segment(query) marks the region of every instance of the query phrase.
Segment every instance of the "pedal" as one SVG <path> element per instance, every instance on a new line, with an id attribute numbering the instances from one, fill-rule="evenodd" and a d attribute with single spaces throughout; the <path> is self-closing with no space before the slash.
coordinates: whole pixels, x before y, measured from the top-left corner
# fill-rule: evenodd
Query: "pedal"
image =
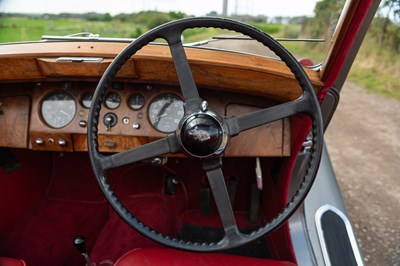
<path id="1" fill-rule="evenodd" d="M 176 190 L 176 184 L 177 186 L 180 182 L 180 180 L 176 175 L 170 174 L 165 179 L 164 189 L 164 193 L 171 196 L 175 194 Z"/>

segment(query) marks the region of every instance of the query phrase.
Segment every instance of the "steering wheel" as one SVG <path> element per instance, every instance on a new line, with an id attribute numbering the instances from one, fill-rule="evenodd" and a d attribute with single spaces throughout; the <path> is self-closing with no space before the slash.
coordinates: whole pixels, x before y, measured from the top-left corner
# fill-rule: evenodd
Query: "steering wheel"
<path id="1" fill-rule="evenodd" d="M 236 21 L 219 18 L 204 17 L 178 20 L 159 26 L 141 36 L 130 44 L 117 56 L 104 73 L 95 91 L 89 114 L 88 127 L 88 142 L 89 154 L 94 172 L 101 189 L 109 203 L 124 221 L 137 231 L 147 237 L 162 244 L 179 249 L 202 252 L 220 251 L 240 246 L 255 240 L 274 230 L 284 223 L 295 211 L 303 201 L 311 187 L 318 169 L 322 151 L 323 139 L 323 125 L 319 104 L 312 86 L 306 74 L 295 58 L 284 48 L 269 35 L 253 27 Z M 249 234 L 241 233 L 237 226 L 221 168 L 221 156 L 229 140 L 242 132 L 299 113 L 307 114 L 312 120 L 312 134 L 313 138 L 310 158 L 307 170 L 303 180 L 297 191 L 284 208 L 271 220 L 266 224 Z M 294 75 L 302 90 L 301 98 L 268 108 L 238 116 L 224 117 L 209 108 L 207 102 L 200 98 L 182 43 L 181 34 L 186 29 L 201 27 L 216 28 L 231 30 L 247 35 L 268 47 L 285 63 Z M 193 243 L 166 236 L 150 228 L 137 219 L 121 202 L 109 184 L 106 173 L 108 169 L 140 161 L 164 154 L 173 153 L 183 152 L 189 157 L 202 161 L 202 166 L 207 176 L 225 233 L 223 238 L 217 243 Z M 170 49 L 184 100 L 184 115 L 179 124 L 176 131 L 159 140 L 122 152 L 110 155 L 100 154 L 98 148 L 98 126 L 101 106 L 107 89 L 118 71 L 127 60 L 143 47 L 158 38 L 166 39 Z"/>

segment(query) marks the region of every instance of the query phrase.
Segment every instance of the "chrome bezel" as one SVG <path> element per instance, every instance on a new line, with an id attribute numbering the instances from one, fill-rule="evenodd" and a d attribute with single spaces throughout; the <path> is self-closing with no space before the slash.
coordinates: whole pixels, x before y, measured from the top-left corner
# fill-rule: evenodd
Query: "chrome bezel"
<path id="1" fill-rule="evenodd" d="M 128 97 L 127 102 L 127 104 L 131 110 L 137 111 L 142 109 L 145 106 L 146 102 L 144 95 L 141 93 L 136 92 L 132 94 Z M 143 101 L 143 104 L 138 105 L 140 106 L 139 108 L 135 108 L 131 105 L 130 101 L 133 96 L 137 96 L 136 95 L 140 96 Z"/>
<path id="2" fill-rule="evenodd" d="M 184 102 L 180 95 L 179 95 L 174 92 L 166 92 L 155 96 L 151 99 L 150 100 L 147 106 L 147 118 L 152 127 L 158 131 L 162 133 L 171 133 L 175 131 L 176 131 L 176 129 L 171 131 L 169 129 L 168 131 L 164 130 L 158 126 L 154 125 L 154 123 L 152 120 L 151 115 L 150 111 L 151 113 L 152 104 L 156 102 L 158 100 L 168 95 L 172 95 L 173 96 L 182 103 L 183 110 L 184 112 Z M 177 125 L 177 128 L 179 128 L 179 126 L 183 117 L 184 117 L 184 113 L 180 119 L 180 121 Z"/>
<path id="3" fill-rule="evenodd" d="M 122 99 L 119 93 L 115 92 L 116 91 L 112 91 L 108 93 L 107 93 L 104 99 L 104 103 L 105 107 L 109 109 L 110 110 L 114 110 L 121 106 L 122 100 Z M 117 96 L 119 100 L 118 100 L 119 102 L 114 106 L 110 106 L 108 102 L 107 104 L 107 99 L 113 94 Z"/>
<path id="4" fill-rule="evenodd" d="M 40 102 L 39 110 L 40 116 L 43 122 L 48 126 L 55 129 L 60 129 L 65 127 L 69 125 L 73 120 L 77 112 L 77 105 L 76 100 L 73 96 L 73 95 L 68 92 L 62 90 L 58 90 L 60 91 L 51 92 L 41 99 L 41 104 Z M 69 100 L 73 103 L 74 110 L 67 122 L 63 122 L 62 125 L 56 125 L 51 119 L 47 118 L 47 115 L 45 115 L 44 105 L 51 97 L 55 97 L 57 94 L 61 94 L 65 96 L 68 96 Z"/>

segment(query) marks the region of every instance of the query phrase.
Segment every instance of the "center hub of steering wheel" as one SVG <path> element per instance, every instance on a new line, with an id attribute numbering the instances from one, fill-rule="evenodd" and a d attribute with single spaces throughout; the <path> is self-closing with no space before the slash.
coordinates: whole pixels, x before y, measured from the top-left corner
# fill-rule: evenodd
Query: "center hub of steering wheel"
<path id="1" fill-rule="evenodd" d="M 180 140 L 184 149 L 190 155 L 195 157 L 202 158 L 210 156 L 214 154 L 218 154 L 222 152 L 226 145 L 227 139 L 226 135 L 220 122 L 212 115 L 205 113 L 199 113 L 191 116 L 183 122 L 180 132 Z"/>

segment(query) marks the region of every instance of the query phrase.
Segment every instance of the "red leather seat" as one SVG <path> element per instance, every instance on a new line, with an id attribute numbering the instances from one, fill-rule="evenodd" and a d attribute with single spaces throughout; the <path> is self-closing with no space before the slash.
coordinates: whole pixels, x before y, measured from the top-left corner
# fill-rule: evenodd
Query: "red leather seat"
<path id="1" fill-rule="evenodd" d="M 21 259 L 17 259 L 4 257 L 0 257 L 0 266 L 26 266 L 26 265 L 25 261 Z"/>
<path id="2" fill-rule="evenodd" d="M 165 248 L 148 248 L 142 249 L 135 249 L 125 254 L 116 262 L 115 266 L 128 266 L 135 265 L 146 266 L 150 265 L 173 266 L 201 265 L 222 266 L 230 266 L 234 265 L 249 266 L 294 266 L 296 265 L 290 262 L 252 258 L 246 257 L 215 253 L 194 253 Z"/>

